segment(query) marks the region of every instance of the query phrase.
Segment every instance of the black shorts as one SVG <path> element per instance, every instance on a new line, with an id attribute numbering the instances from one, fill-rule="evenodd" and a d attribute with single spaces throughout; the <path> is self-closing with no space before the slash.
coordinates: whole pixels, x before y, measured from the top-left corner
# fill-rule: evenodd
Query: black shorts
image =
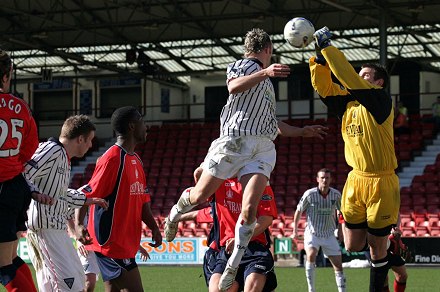
<path id="1" fill-rule="evenodd" d="M 31 200 L 31 196 L 30 189 L 25 179 L 21 173 L 19 175 L 8 181 L 0 183 L 0 242 L 9 242 L 17 240 L 17 231 L 26 231 L 27 211 Z"/>
<path id="2" fill-rule="evenodd" d="M 216 260 L 218 253 L 219 252 L 211 248 L 208 248 L 208 249 L 205 253 L 203 260 L 203 267 L 204 275 L 207 287 L 209 287 L 209 282 L 211 277 L 214 272 L 214 271 L 216 264 Z"/>
<path id="3" fill-rule="evenodd" d="M 274 269 L 274 262 L 273 257 L 269 249 L 260 243 L 250 242 L 241 261 L 237 274 L 236 279 L 240 286 L 239 290 L 243 291 L 246 277 L 252 273 L 257 273 L 266 275 L 266 283 L 263 290 L 265 292 L 273 291 L 277 286 L 277 281 Z M 225 249 L 222 248 L 217 257 L 217 262 L 213 273 L 223 273 L 226 267 L 227 262 L 231 254 L 226 254 Z"/>
<path id="4" fill-rule="evenodd" d="M 127 271 L 137 268 L 137 264 L 134 258 L 120 259 L 116 259 L 104 256 L 104 255 L 98 252 L 95 252 L 97 261 L 102 277 L 103 281 L 109 281 L 118 278 L 121 274 L 123 269 Z"/>

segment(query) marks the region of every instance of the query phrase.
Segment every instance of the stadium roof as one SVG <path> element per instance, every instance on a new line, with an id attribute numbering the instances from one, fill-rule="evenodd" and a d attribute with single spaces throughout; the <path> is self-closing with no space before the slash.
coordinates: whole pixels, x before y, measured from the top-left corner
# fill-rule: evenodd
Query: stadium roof
<path id="1" fill-rule="evenodd" d="M 261 27 L 272 35 L 276 54 L 284 64 L 304 64 L 313 53 L 313 46 L 302 50 L 293 48 L 284 41 L 281 33 L 286 22 L 292 17 L 302 16 L 311 20 L 317 28 L 327 25 L 336 33 L 334 44 L 343 50 L 349 60 L 360 62 L 380 60 L 380 27 L 386 27 L 388 60 L 410 60 L 418 63 L 427 70 L 440 72 L 440 0 L 421 1 L 385 0 L 312 0 L 308 1 L 278 0 L 142 0 L 3 0 L 0 9 L 0 30 L 2 35 L 1 46 L 12 52 L 19 78 L 38 78 L 42 68 L 52 69 L 54 76 L 97 75 L 104 71 L 110 74 L 147 74 L 187 82 L 191 76 L 224 72 L 227 64 L 242 56 L 242 36 L 253 27 Z"/>

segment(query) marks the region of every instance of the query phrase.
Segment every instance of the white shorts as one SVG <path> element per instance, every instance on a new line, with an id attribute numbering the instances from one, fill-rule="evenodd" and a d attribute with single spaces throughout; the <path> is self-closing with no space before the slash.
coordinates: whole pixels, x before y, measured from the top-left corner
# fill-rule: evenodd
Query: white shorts
<path id="1" fill-rule="evenodd" d="M 207 171 L 213 176 L 222 179 L 226 179 L 236 177 L 239 179 L 244 175 L 252 173 L 259 173 L 263 174 L 270 179 L 270 174 L 275 166 L 276 158 L 276 152 L 274 142 L 266 137 L 254 136 L 246 136 L 238 137 L 222 136 L 212 142 L 207 155 L 204 160 L 203 165 L 203 169 Z"/>
<path id="2" fill-rule="evenodd" d="M 85 287 L 85 276 L 84 271 L 71 239 L 65 230 L 59 230 L 41 229 L 37 231 L 29 230 L 27 234 L 27 240 L 29 248 L 29 255 L 36 272 L 38 287 L 40 292 L 51 291 L 82 291 Z"/>
<path id="3" fill-rule="evenodd" d="M 304 245 L 307 249 L 307 247 L 311 247 L 316 248 L 319 252 L 319 248 L 321 247 L 323 252 L 327 257 L 330 256 L 334 256 L 341 255 L 341 249 L 337 240 L 335 236 L 332 235 L 328 237 L 318 237 L 314 235 L 309 232 L 305 232 L 304 235 Z"/>
<path id="4" fill-rule="evenodd" d="M 88 251 L 87 257 L 82 256 L 79 252 L 78 250 L 77 253 L 83 267 L 84 271 L 86 275 L 91 274 L 96 274 L 98 280 L 98 276 L 100 272 L 99 267 L 97 262 L 95 253 L 92 251 Z"/>

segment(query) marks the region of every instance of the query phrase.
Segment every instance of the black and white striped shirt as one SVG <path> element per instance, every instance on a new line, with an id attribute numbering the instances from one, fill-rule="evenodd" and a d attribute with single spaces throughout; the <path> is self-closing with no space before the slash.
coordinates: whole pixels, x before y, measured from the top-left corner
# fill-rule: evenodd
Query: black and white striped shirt
<path id="1" fill-rule="evenodd" d="M 221 127 L 220 131 L 222 136 L 262 136 L 267 137 L 272 140 L 276 139 L 278 126 L 276 116 L 276 104 L 275 93 L 273 85 L 269 78 L 268 78 L 248 90 L 240 93 L 229 95 L 226 105 L 223 107 L 220 118 Z M 227 69 L 227 82 L 232 79 L 252 74 L 263 69 L 260 61 L 256 59 L 243 59 L 230 64 Z"/>
<path id="2" fill-rule="evenodd" d="M 66 230 L 66 221 L 69 215 L 69 208 L 78 208 L 84 205 L 86 198 L 84 194 L 72 189 L 68 189 L 71 168 L 69 158 L 62 144 L 56 138 L 51 138 L 46 142 L 40 143 L 32 158 L 25 166 L 25 173 L 28 179 L 32 181 L 41 192 L 50 196 L 56 199 L 55 203 L 51 206 L 41 204 L 32 199 L 28 212 L 28 228 L 32 230 L 37 230 L 42 228 L 49 229 Z"/>
<path id="3" fill-rule="evenodd" d="M 336 223 L 337 221 L 336 214 L 336 210 L 340 210 L 341 202 L 341 193 L 337 190 L 331 187 L 327 196 L 325 197 L 321 195 L 319 189 L 316 187 L 305 191 L 305 192 L 297 206 L 297 210 L 301 212 L 306 212 L 307 220 L 307 226 L 305 232 L 309 232 L 318 237 L 326 237 L 333 236 L 334 232 L 337 227 Z"/>

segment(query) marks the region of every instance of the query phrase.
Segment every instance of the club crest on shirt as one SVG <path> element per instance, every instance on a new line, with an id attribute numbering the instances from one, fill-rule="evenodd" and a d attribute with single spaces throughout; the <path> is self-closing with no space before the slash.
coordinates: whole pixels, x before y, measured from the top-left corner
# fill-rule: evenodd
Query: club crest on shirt
<path id="1" fill-rule="evenodd" d="M 139 176 L 139 175 L 138 171 L 139 170 L 135 169 L 135 176 L 137 180 Z"/>
<path id="2" fill-rule="evenodd" d="M 230 199 L 234 198 L 233 197 L 233 193 L 234 194 L 232 190 L 230 189 L 229 188 L 226 192 L 226 197 Z"/>
<path id="3" fill-rule="evenodd" d="M 65 173 L 65 169 L 61 167 L 58 167 L 57 170 L 58 173 L 63 174 Z"/>

